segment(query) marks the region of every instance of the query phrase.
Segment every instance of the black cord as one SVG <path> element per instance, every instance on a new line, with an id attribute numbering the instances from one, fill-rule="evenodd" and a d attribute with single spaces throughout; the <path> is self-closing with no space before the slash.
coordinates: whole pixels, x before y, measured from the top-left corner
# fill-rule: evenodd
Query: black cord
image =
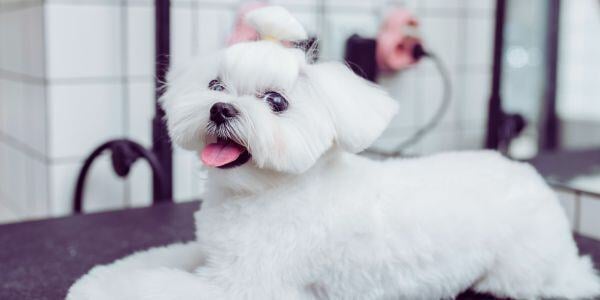
<path id="1" fill-rule="evenodd" d="M 414 58 L 427 57 L 431 59 L 439 73 L 443 83 L 443 92 L 441 102 L 432 118 L 423 126 L 416 131 L 413 135 L 394 148 L 396 149 L 390 152 L 368 149 L 363 152 L 386 157 L 393 157 L 404 156 L 404 151 L 409 147 L 417 143 L 437 126 L 448 109 L 451 101 L 452 87 L 448 70 L 440 58 L 434 53 L 424 50 L 422 46 L 418 45 L 413 48 L 413 54 Z"/>

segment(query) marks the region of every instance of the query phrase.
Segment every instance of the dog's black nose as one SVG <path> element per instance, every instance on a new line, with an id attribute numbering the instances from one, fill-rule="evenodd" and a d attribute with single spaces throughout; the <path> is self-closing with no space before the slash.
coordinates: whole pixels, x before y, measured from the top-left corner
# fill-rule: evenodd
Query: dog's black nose
<path id="1" fill-rule="evenodd" d="M 210 110 L 210 120 L 217 124 L 221 124 L 225 122 L 229 119 L 235 117 L 239 113 L 235 107 L 232 104 L 219 102 L 213 105 Z"/>

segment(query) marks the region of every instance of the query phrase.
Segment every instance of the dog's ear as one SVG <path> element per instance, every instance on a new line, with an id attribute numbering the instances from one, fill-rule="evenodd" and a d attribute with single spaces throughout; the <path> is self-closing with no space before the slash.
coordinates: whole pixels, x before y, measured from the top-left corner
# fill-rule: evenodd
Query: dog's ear
<path id="1" fill-rule="evenodd" d="M 336 132 L 336 142 L 345 150 L 356 153 L 362 151 L 373 143 L 382 133 L 398 110 L 398 104 L 383 90 L 374 84 L 356 75 L 346 65 L 336 62 L 329 62 L 306 66 L 306 73 L 313 86 L 317 89 L 317 97 L 322 97 L 321 101 L 325 101 L 333 121 Z"/>

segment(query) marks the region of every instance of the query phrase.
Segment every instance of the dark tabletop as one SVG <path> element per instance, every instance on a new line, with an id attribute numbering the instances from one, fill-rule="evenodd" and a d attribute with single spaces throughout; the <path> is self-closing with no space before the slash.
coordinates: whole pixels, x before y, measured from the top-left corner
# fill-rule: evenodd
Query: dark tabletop
<path id="1" fill-rule="evenodd" d="M 46 220 L 0 225 L 0 300 L 17 299 L 63 299 L 70 285 L 96 264 L 105 264 L 138 250 L 169 243 L 192 240 L 194 236 L 193 212 L 198 209 L 199 202 L 179 204 L 162 204 L 151 207 L 82 215 Z M 592 253 L 596 264 L 600 266 L 600 242 L 582 237 L 576 237 L 582 253 Z M 488 296 L 465 293 L 458 299 L 493 299 Z"/>
<path id="2" fill-rule="evenodd" d="M 570 181 L 579 176 L 586 175 L 591 176 L 600 174 L 600 149 L 585 149 L 581 150 L 564 150 L 548 152 L 543 152 L 528 161 L 552 184 L 582 190 L 581 186 L 574 187 L 570 185 Z M 594 190 L 589 190 L 583 189 L 584 192 L 594 194 Z"/>

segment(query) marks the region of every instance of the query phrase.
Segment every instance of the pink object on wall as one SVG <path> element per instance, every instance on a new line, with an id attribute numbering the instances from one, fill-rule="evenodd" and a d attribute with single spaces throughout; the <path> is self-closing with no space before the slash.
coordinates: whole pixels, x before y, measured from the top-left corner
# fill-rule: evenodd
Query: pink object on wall
<path id="1" fill-rule="evenodd" d="M 232 45 L 240 42 L 257 40 L 259 38 L 257 33 L 255 29 L 245 22 L 244 18 L 246 14 L 253 10 L 263 7 L 267 6 L 267 4 L 263 2 L 251 2 L 241 6 L 238 10 L 235 25 L 233 30 L 227 42 L 228 45 Z"/>
<path id="2" fill-rule="evenodd" d="M 376 51 L 376 61 L 380 70 L 385 71 L 396 71 L 408 67 L 417 62 L 412 52 L 414 47 L 422 42 L 417 33 L 418 23 L 415 17 L 406 9 L 398 8 L 390 12 L 386 17 L 377 36 Z"/>

